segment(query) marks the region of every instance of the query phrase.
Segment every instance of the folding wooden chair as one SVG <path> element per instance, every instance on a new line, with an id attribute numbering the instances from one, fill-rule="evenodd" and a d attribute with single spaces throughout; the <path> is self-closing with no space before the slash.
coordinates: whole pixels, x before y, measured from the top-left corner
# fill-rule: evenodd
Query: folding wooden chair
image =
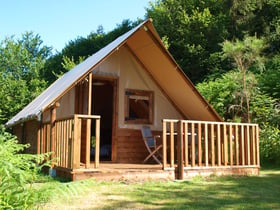
<path id="1" fill-rule="evenodd" d="M 151 131 L 150 127 L 146 126 L 143 126 L 141 130 L 142 134 L 143 140 L 147 149 L 149 153 L 149 155 L 145 158 L 143 162 L 145 163 L 146 161 L 152 157 L 158 164 L 161 164 L 161 161 L 157 158 L 162 158 L 161 153 L 160 155 L 159 151 L 162 147 L 162 144 L 157 146 L 156 141 L 157 138 L 161 138 L 160 137 L 159 135 L 155 136 L 153 136 Z"/>

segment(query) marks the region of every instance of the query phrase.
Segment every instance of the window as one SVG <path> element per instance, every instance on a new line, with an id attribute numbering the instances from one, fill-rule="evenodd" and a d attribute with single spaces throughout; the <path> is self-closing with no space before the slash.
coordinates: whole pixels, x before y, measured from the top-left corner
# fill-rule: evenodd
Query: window
<path id="1" fill-rule="evenodd" d="M 126 123 L 141 124 L 152 124 L 153 122 L 153 93 L 152 91 L 135 90 L 127 89 L 125 92 L 125 121 Z"/>

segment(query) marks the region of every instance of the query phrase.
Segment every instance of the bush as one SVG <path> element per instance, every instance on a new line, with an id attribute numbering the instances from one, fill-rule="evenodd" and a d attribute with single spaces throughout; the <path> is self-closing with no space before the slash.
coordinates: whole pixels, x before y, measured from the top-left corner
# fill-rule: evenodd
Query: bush
<path id="1" fill-rule="evenodd" d="M 275 127 L 272 126 L 266 123 L 261 126 L 260 133 L 260 155 L 261 163 L 264 164 L 280 164 L 280 132 L 279 128 Z"/>
<path id="2" fill-rule="evenodd" d="M 32 207 L 34 204 L 39 203 L 43 200 L 43 192 L 39 192 L 39 190 L 36 190 L 33 185 L 38 178 L 39 170 L 40 172 L 43 167 L 49 164 L 40 164 L 47 158 L 48 154 L 41 155 L 23 154 L 19 153 L 29 146 L 29 145 L 18 144 L 16 137 L 7 132 L 2 128 L 0 128 L 0 209 L 26 209 Z"/>

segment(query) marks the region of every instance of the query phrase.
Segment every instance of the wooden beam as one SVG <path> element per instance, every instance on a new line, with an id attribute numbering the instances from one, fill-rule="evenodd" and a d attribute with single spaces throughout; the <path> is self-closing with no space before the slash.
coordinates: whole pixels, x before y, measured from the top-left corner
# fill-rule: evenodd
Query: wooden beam
<path id="1" fill-rule="evenodd" d="M 257 154 L 257 165 L 260 166 L 260 161 L 259 146 L 259 128 L 257 124 L 256 127 L 256 148 L 257 152 L 256 150 Z"/>
<path id="2" fill-rule="evenodd" d="M 218 166 L 221 166 L 221 137 L 220 124 L 217 124 L 217 158 Z"/>
<path id="3" fill-rule="evenodd" d="M 253 165 L 256 165 L 256 134 L 255 130 L 256 126 L 252 126 L 252 151 Z"/>
<path id="4" fill-rule="evenodd" d="M 208 125 L 206 122 L 204 125 L 204 140 L 205 154 L 205 166 L 208 166 L 208 160 L 209 162 L 208 155 L 209 155 L 208 152 L 208 148 L 209 150 L 208 145 Z"/>
<path id="5" fill-rule="evenodd" d="M 100 148 L 100 118 L 98 118 L 97 120 L 96 118 L 96 122 L 95 137 L 95 141 L 96 139 L 95 146 L 95 168 L 98 168 L 99 166 L 99 156 L 100 150 L 99 152 Z"/>
<path id="6" fill-rule="evenodd" d="M 191 123 L 191 150 L 192 154 L 191 157 L 192 155 L 191 160 L 191 165 L 192 167 L 195 166 L 195 161 L 196 157 L 195 152 L 195 134 L 194 123 Z"/>
<path id="7" fill-rule="evenodd" d="M 73 169 L 79 169 L 80 167 L 80 157 L 81 135 L 81 119 L 78 118 L 77 115 L 74 115 L 74 130 L 73 139 L 72 152 L 71 152 L 73 156 L 73 163 L 72 165 Z"/>
<path id="8" fill-rule="evenodd" d="M 211 124 L 211 165 L 214 166 L 215 164 L 215 150 L 214 135 L 215 137 L 214 132 L 214 124 Z"/>
<path id="9" fill-rule="evenodd" d="M 185 162 L 184 160 L 185 164 L 184 163 L 185 167 L 187 167 L 189 163 L 189 146 L 188 135 L 189 137 L 188 132 L 188 123 L 186 122 L 184 122 L 184 150 Z"/>
<path id="10" fill-rule="evenodd" d="M 170 163 L 171 167 L 174 167 L 174 122 L 170 122 L 170 154 L 171 152 L 170 157 L 171 155 L 170 159 Z"/>
<path id="11" fill-rule="evenodd" d="M 239 163 L 239 134 L 238 127 L 240 126 L 236 125 L 235 126 L 235 163 L 238 167 Z"/>
<path id="12" fill-rule="evenodd" d="M 245 165 L 245 153 L 244 144 L 245 140 L 244 135 L 244 127 L 245 126 L 241 125 L 241 161 L 242 165 Z"/>
<path id="13" fill-rule="evenodd" d="M 223 142 L 224 144 L 223 151 L 224 149 L 223 153 L 224 165 L 226 166 L 228 163 L 228 145 L 227 130 L 227 125 L 224 124 L 223 127 Z"/>
<path id="14" fill-rule="evenodd" d="M 184 137 L 183 128 L 183 123 L 181 119 L 177 124 L 177 131 L 178 135 L 177 136 L 177 158 L 178 178 L 179 180 L 183 180 L 184 178 L 184 170 L 183 155 L 184 157 L 183 148 L 183 135 Z"/>
<path id="15" fill-rule="evenodd" d="M 198 141 L 198 165 L 201 166 L 202 166 L 202 145 L 201 132 L 202 134 L 201 129 L 201 123 L 198 123 L 198 131 L 197 135 Z"/>
<path id="16" fill-rule="evenodd" d="M 232 129 L 232 125 L 230 123 L 229 128 L 229 148 L 230 152 L 229 150 L 230 160 L 230 165 L 233 166 L 233 143 L 232 139 L 233 135 Z"/>
<path id="17" fill-rule="evenodd" d="M 87 121 L 86 126 L 87 124 L 86 133 L 86 146 L 85 163 L 86 161 L 85 166 L 87 169 L 90 168 L 90 148 L 91 130 L 91 119 L 87 119 Z M 91 115 L 92 99 L 92 73 L 90 73 L 88 77 L 88 110 L 87 114 L 90 115 Z"/>
<path id="18" fill-rule="evenodd" d="M 166 128 L 167 124 L 166 126 L 167 123 L 164 119 L 163 122 L 163 128 L 162 132 L 163 144 L 163 168 L 164 170 L 167 166 L 167 135 Z"/>
<path id="19" fill-rule="evenodd" d="M 247 164 L 247 165 L 251 165 L 251 163 L 250 158 L 251 160 L 250 156 L 251 158 L 250 152 L 250 148 L 251 150 L 250 145 L 250 127 L 248 124 L 246 127 L 246 132 L 247 130 L 246 134 L 247 134 L 246 140 L 247 140 L 246 144 L 247 152 L 247 159 L 246 157 L 247 161 L 246 160 Z"/>

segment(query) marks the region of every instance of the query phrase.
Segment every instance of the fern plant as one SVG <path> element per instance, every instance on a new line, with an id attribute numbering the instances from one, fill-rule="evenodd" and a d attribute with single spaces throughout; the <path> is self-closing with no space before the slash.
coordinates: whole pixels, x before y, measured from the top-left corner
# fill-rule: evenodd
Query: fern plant
<path id="1" fill-rule="evenodd" d="M 38 155 L 26 154 L 22 154 L 23 150 L 29 146 L 29 145 L 18 144 L 16 137 L 11 134 L 6 132 L 4 128 L 0 128 L 0 209 L 26 209 L 31 207 L 36 203 L 40 203 L 43 198 L 43 192 L 39 192 L 33 187 L 33 183 L 38 179 L 38 174 L 42 167 L 49 165 L 49 162 L 42 163 L 48 158 L 49 154 Z"/>

